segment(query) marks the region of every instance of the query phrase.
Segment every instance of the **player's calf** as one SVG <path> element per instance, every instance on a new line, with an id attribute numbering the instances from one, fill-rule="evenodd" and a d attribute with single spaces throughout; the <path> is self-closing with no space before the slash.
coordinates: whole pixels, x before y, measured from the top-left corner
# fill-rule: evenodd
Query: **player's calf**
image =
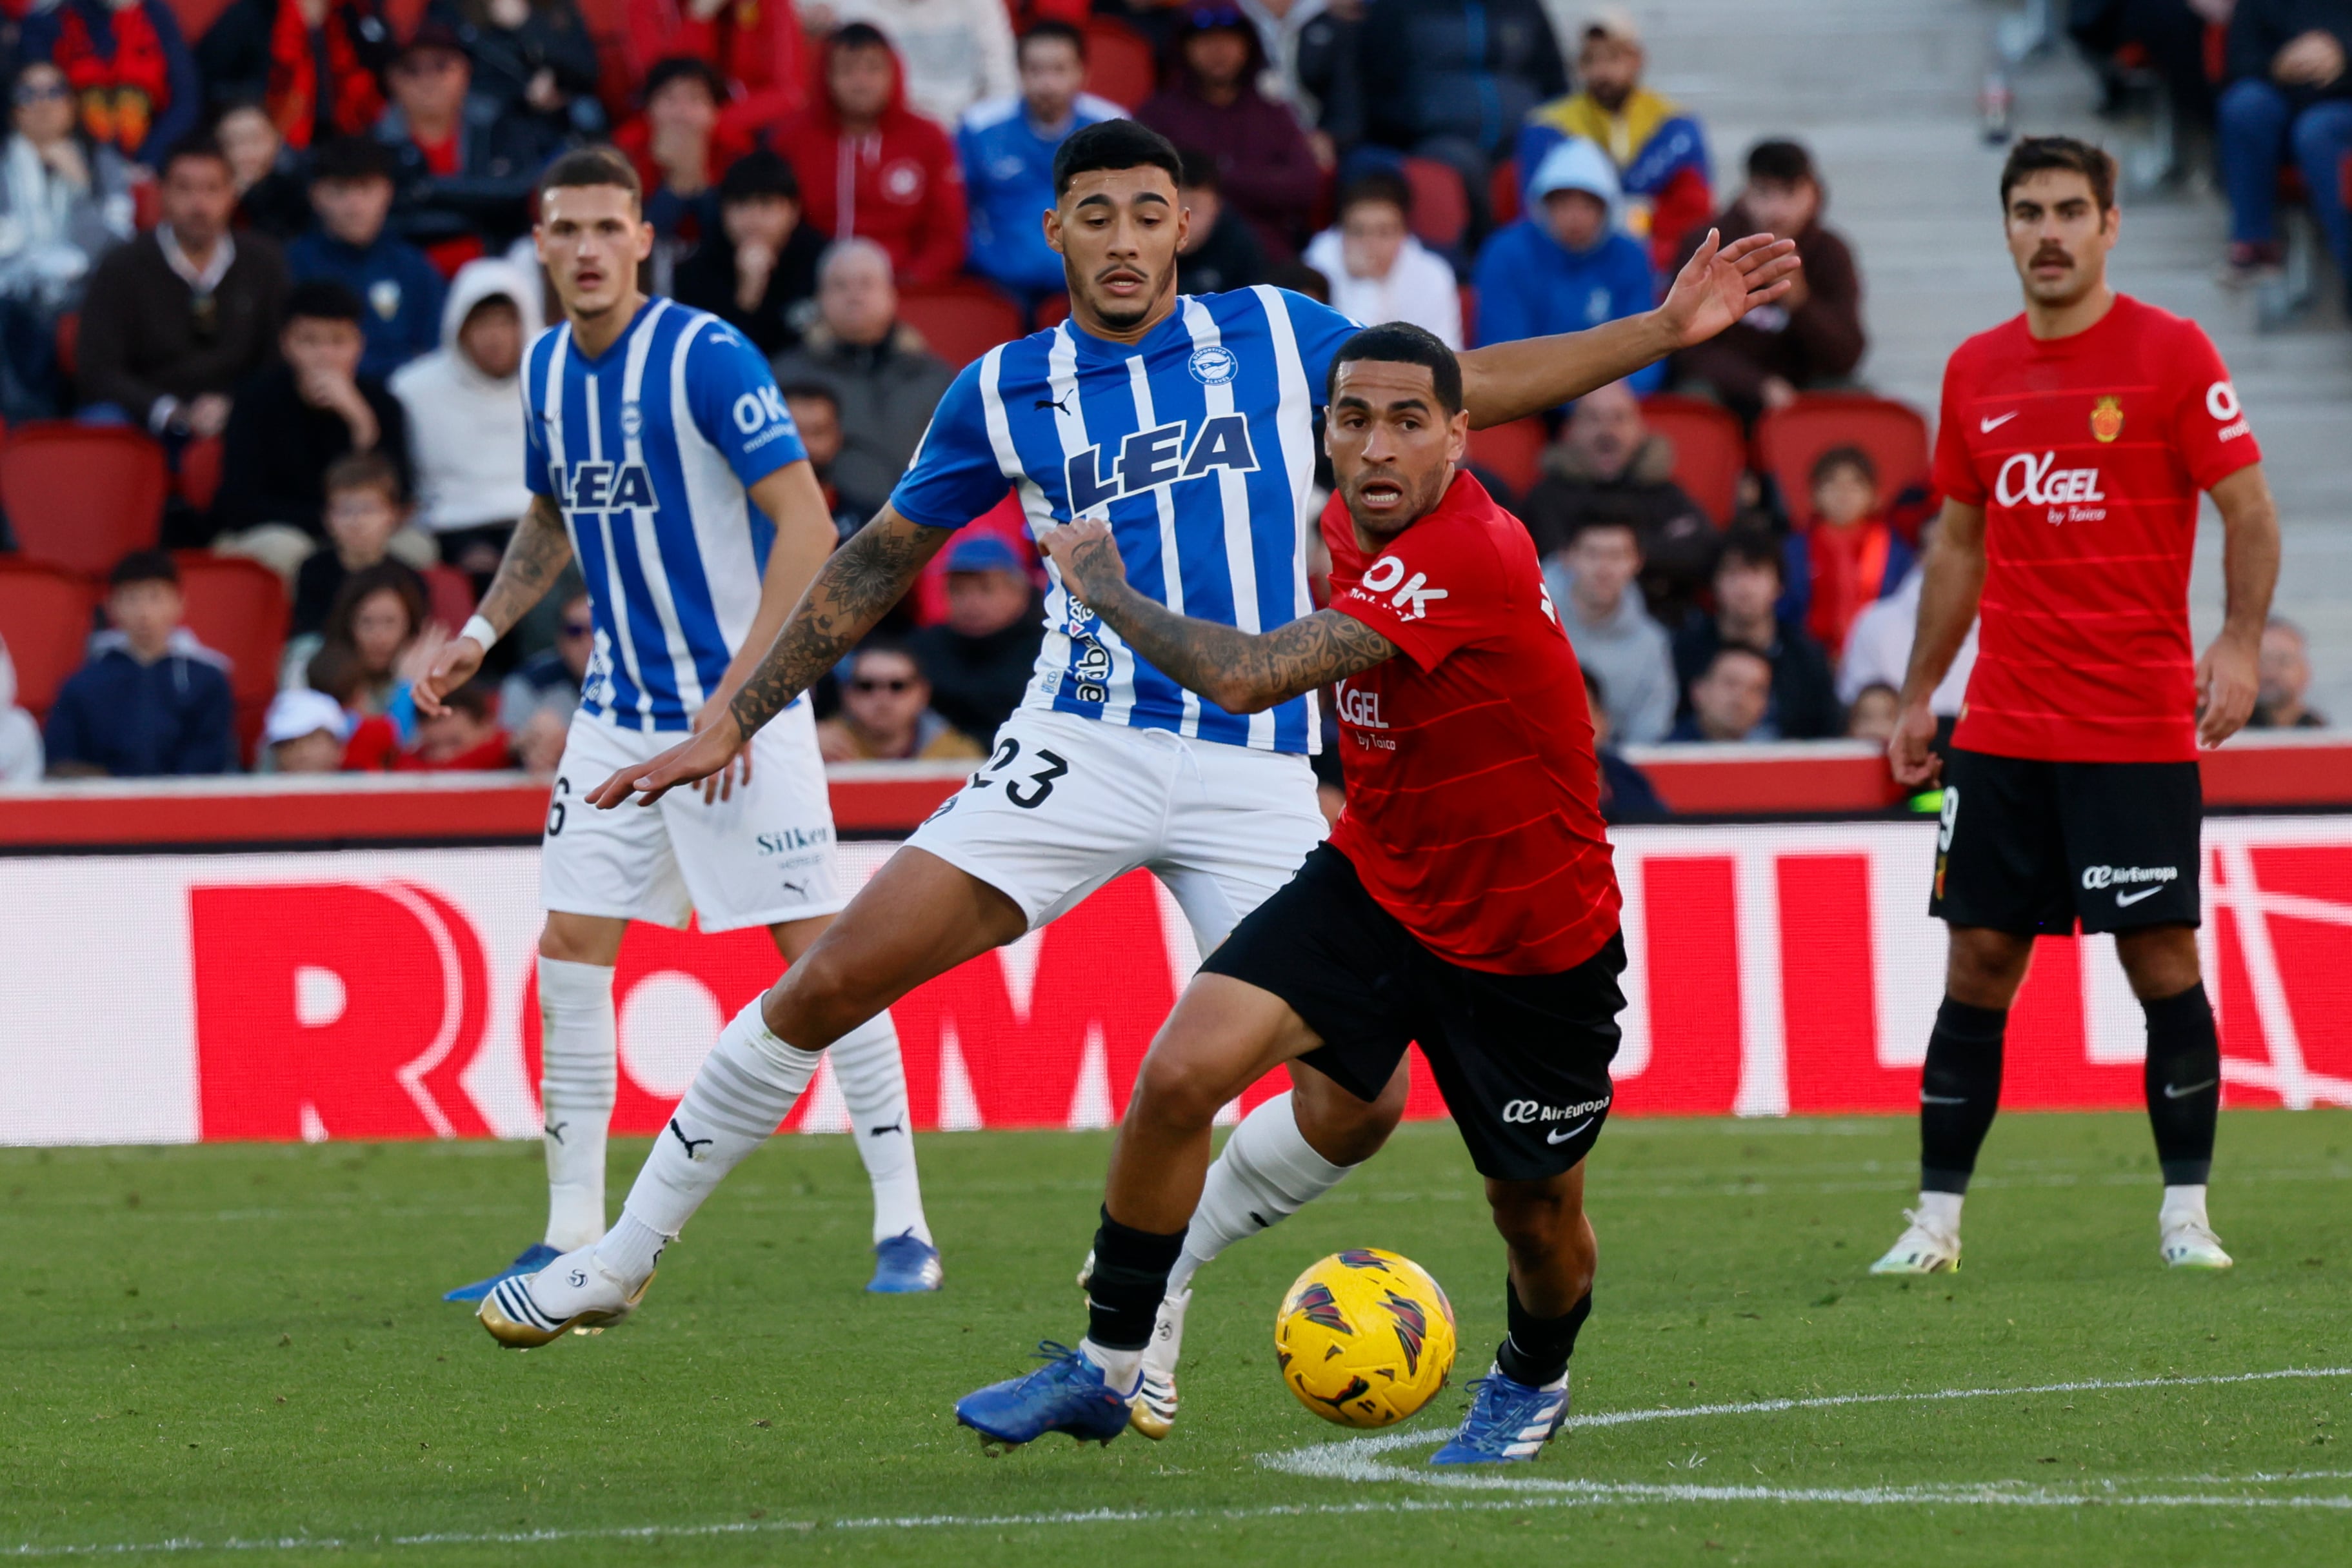
<path id="1" fill-rule="evenodd" d="M 1597 1263 L 1597 1242 L 1581 1206 L 1581 1166 L 1558 1177 L 1539 1182 L 1487 1181 L 1490 1207 L 1511 1256 L 1507 1290 L 1507 1332 L 1487 1376 L 1475 1383 L 1473 1406 L 1454 1437 L 1430 1461 L 1440 1466 L 1528 1461 L 1536 1458 L 1566 1419 L 1570 1407 L 1569 1367 L 1578 1336 L 1591 1310 L 1591 1286 Z"/>

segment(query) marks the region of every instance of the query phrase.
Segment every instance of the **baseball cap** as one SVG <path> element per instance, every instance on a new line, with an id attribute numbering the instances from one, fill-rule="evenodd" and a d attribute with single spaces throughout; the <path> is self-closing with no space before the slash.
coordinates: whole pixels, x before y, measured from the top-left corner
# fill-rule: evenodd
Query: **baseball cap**
<path id="1" fill-rule="evenodd" d="M 268 710 L 264 728 L 264 742 L 272 745 L 304 737 L 321 729 L 331 731 L 339 740 L 347 738 L 352 727 L 351 716 L 331 695 L 304 687 L 279 691 Z"/>
<path id="2" fill-rule="evenodd" d="M 945 570 L 950 572 L 1003 571 L 1025 576 L 1024 565 L 1017 551 L 1003 538 L 988 534 L 975 534 L 958 540 L 949 552 Z"/>
<path id="3" fill-rule="evenodd" d="M 1580 24 L 1577 35 L 1580 39 L 1600 37 L 1612 42 L 1636 48 L 1641 47 L 1643 41 L 1638 23 L 1629 9 L 1622 5 L 1606 5 L 1596 7 Z"/>

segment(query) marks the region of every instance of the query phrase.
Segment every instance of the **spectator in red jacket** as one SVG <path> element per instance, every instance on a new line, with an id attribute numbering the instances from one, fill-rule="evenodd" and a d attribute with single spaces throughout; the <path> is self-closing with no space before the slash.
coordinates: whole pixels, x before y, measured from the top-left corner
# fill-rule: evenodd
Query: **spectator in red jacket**
<path id="1" fill-rule="evenodd" d="M 1802 579 L 1805 626 L 1834 661 L 1840 655 L 1854 620 L 1873 602 L 1895 592 L 1911 566 L 1914 554 L 1879 509 L 1877 471 L 1868 455 L 1856 446 L 1843 445 L 1827 450 L 1814 464 L 1810 476 L 1811 515 L 1808 529 L 1790 538 L 1789 575 L 1793 585 Z"/>
<path id="2" fill-rule="evenodd" d="M 805 223 L 833 239 L 869 237 L 887 251 L 900 287 L 942 283 L 957 276 L 965 259 L 968 208 L 959 160 L 948 131 L 906 107 L 900 62 L 883 33 L 868 25 L 854 23 L 837 29 L 826 41 L 823 97 L 773 139 L 777 148 L 794 167 L 805 198 Z"/>
<path id="3" fill-rule="evenodd" d="M 662 238 L 693 243 L 718 228 L 719 204 L 718 183 L 722 172 L 751 149 L 748 134 L 721 129 L 726 87 L 712 68 L 697 57 L 679 56 L 658 61 L 646 78 L 644 112 L 622 125 L 614 143 L 635 165 L 644 192 L 644 214 Z"/>
<path id="4" fill-rule="evenodd" d="M 203 37 L 196 49 L 196 61 L 215 109 L 242 101 L 261 101 L 288 147 L 299 152 L 337 138 L 368 133 L 386 106 L 381 84 L 394 43 L 376 0 L 237 0 Z"/>
<path id="5" fill-rule="evenodd" d="M 64 72 L 79 106 L 81 127 L 94 143 L 111 148 L 128 161 L 150 171 L 159 167 L 163 153 L 194 130 L 202 107 L 202 90 L 194 59 L 171 9 L 160 0 L 63 0 L 26 16 L 19 47 L 23 59 L 48 58 Z"/>
<path id="6" fill-rule="evenodd" d="M 1255 83 L 1267 64 L 1259 34 L 1240 9 L 1203 9 L 1190 14 L 1177 34 L 1179 66 L 1170 86 L 1145 101 L 1137 111 L 1137 120 L 1164 134 L 1180 148 L 1202 152 L 1214 160 L 1223 200 L 1251 223 L 1271 259 L 1292 260 L 1310 231 L 1310 214 L 1323 188 L 1325 174 L 1292 110 L 1262 96 Z"/>
<path id="7" fill-rule="evenodd" d="M 719 134 L 740 151 L 760 133 L 784 121 L 806 106 L 806 71 L 802 59 L 802 28 L 791 0 L 627 0 L 626 23 L 632 81 L 643 88 L 655 65 L 671 57 L 692 57 L 711 67 L 725 86 Z"/>

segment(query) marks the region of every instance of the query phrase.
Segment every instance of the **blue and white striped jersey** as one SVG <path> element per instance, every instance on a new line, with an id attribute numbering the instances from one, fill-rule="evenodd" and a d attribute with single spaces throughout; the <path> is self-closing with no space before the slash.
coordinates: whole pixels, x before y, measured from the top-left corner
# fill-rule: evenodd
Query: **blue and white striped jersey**
<path id="1" fill-rule="evenodd" d="M 746 486 L 806 455 L 767 363 L 743 337 L 715 317 L 662 298 L 646 301 L 622 337 L 594 359 L 579 350 L 568 322 L 540 334 L 527 352 L 522 388 L 527 405 L 526 481 L 532 491 L 560 504 L 593 605 L 594 651 L 583 683 L 583 707 L 625 729 L 682 731 L 720 678 L 754 620 L 774 526 L 746 495 Z"/>
<path id="2" fill-rule="evenodd" d="M 1178 299 L 1176 311 L 1136 345 L 1105 342 L 1069 322 L 992 350 L 960 375 L 944 398 L 891 505 L 918 525 L 958 528 L 997 504 L 1012 485 L 1034 533 L 1083 515 L 1108 518 L 1134 587 L 1181 613 L 1260 632 L 1310 612 L 1303 511 L 1315 471 L 1313 421 L 1332 357 L 1357 324 L 1303 296 L 1263 287 Z M 1045 606 L 1048 631 L 1024 706 L 1282 752 L 1313 751 L 1320 746 L 1313 704 L 1299 697 L 1261 715 L 1234 716 L 1195 695 L 1142 660 L 1060 583 L 1057 572 Z"/>

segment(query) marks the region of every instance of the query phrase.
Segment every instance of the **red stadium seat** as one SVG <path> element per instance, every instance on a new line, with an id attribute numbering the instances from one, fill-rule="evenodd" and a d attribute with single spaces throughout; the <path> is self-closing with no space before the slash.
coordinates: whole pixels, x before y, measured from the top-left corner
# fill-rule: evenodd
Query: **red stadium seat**
<path id="1" fill-rule="evenodd" d="M 1497 226 L 1515 221 L 1521 214 L 1521 184 L 1516 159 L 1506 159 L 1496 166 L 1490 178 L 1488 195 L 1493 223 Z"/>
<path id="2" fill-rule="evenodd" d="M 1739 478 L 1747 467 L 1747 444 L 1737 416 L 1719 405 L 1703 399 L 1663 392 L 1642 400 L 1644 421 L 1651 430 L 1666 437 L 1675 451 L 1673 476 L 1676 483 L 1702 507 L 1718 528 L 1727 525 L 1736 507 Z"/>
<path id="3" fill-rule="evenodd" d="M 195 512 L 208 512 L 221 482 L 224 444 L 220 436 L 193 439 L 182 451 L 178 470 L 173 478 L 175 491 Z"/>
<path id="4" fill-rule="evenodd" d="M 1040 300 L 1034 310 L 1035 329 L 1043 330 L 1057 325 L 1070 316 L 1072 307 L 1069 298 L 1066 295 L 1048 296 Z"/>
<path id="5" fill-rule="evenodd" d="M 170 7 L 187 42 L 193 46 L 228 7 L 233 0 L 170 0 Z"/>
<path id="6" fill-rule="evenodd" d="M 277 572 L 251 559 L 216 556 L 205 551 L 175 551 L 185 602 L 184 623 L 201 643 L 232 661 L 229 673 L 241 756 L 248 765 L 253 761 L 269 703 L 275 695 L 290 611 L 283 581 Z"/>
<path id="7" fill-rule="evenodd" d="M 1111 17 L 1091 16 L 1085 25 L 1088 57 L 1085 89 L 1132 111 L 1152 94 L 1157 86 L 1157 62 L 1150 44 L 1133 29 Z"/>
<path id="8" fill-rule="evenodd" d="M 1930 465 L 1927 427 L 1923 415 L 1905 403 L 1866 393 L 1818 392 L 1804 394 L 1788 407 L 1765 413 L 1755 429 L 1755 450 L 1759 469 L 1775 478 L 1792 523 L 1801 529 L 1810 525 L 1810 470 L 1822 454 L 1838 445 L 1855 445 L 1869 455 L 1877 470 L 1880 507 L 1886 510 L 1905 487 L 1928 484 Z"/>
<path id="9" fill-rule="evenodd" d="M 991 348 L 1024 335 L 1026 329 L 1020 308 L 992 287 L 974 279 L 906 290 L 900 294 L 898 317 L 924 337 L 934 352 L 959 368 L 981 357 Z"/>
<path id="10" fill-rule="evenodd" d="M 1517 496 L 1523 496 L 1539 476 L 1541 456 L 1548 439 L 1543 419 L 1529 417 L 1472 432 L 1468 443 L 1468 461 L 1507 485 Z"/>
<path id="11" fill-rule="evenodd" d="M 43 718 L 64 682 L 83 662 L 85 646 L 91 631 L 96 590 L 86 579 L 60 569 L 22 562 L 0 556 L 0 641 L 5 641 L 17 677 L 16 704 Z"/>
<path id="12" fill-rule="evenodd" d="M 1460 284 L 1457 288 L 1465 348 L 1477 347 L 1477 291 L 1474 284 Z"/>
<path id="13" fill-rule="evenodd" d="M 1440 251 L 1454 249 L 1461 241 L 1468 226 L 1470 214 L 1468 200 L 1460 173 L 1450 165 L 1430 158 L 1406 157 L 1401 169 L 1412 195 L 1412 230 L 1423 244 Z"/>
<path id="14" fill-rule="evenodd" d="M 161 446 L 142 433 L 121 427 L 89 427 L 63 422 L 41 422 L 16 426 L 0 447 L 0 510 L 5 511 L 24 557 L 98 577 L 131 550 L 154 547 L 169 479 Z"/>
<path id="15" fill-rule="evenodd" d="M 426 585 L 430 616 L 454 636 L 478 608 L 471 578 L 464 572 L 445 564 L 425 568 L 421 574 Z"/>

